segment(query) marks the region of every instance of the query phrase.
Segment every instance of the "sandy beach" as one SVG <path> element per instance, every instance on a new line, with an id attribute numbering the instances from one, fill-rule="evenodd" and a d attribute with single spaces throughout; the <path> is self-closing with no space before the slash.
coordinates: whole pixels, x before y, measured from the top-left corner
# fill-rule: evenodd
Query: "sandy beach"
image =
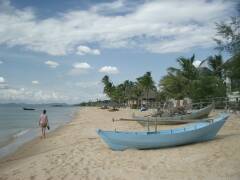
<path id="1" fill-rule="evenodd" d="M 122 109 L 117 112 L 110 112 L 92 107 L 89 107 L 80 109 L 73 121 L 55 131 L 48 134 L 45 140 L 38 138 L 22 146 L 14 153 L 0 161 L 0 180 L 28 179 L 35 180 L 68 179 L 70 180 L 81 179 L 97 180 L 124 179 L 138 180 L 143 179 L 230 179 L 240 180 L 240 116 L 232 113 L 231 116 L 214 140 L 206 142 L 170 148 L 151 150 L 139 150 L 111 151 L 96 133 L 96 128 L 114 130 L 112 129 L 123 130 L 143 130 L 145 129 L 135 122 L 125 122 L 113 123 L 111 118 L 131 117 L 132 113 L 131 109 Z M 161 128 L 167 128 L 167 126 L 161 126 Z"/>

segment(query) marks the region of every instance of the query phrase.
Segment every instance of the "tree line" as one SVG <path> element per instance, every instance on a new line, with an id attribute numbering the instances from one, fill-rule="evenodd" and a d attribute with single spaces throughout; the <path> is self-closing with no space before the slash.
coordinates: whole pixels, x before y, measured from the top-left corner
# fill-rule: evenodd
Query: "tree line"
<path id="1" fill-rule="evenodd" d="M 177 58 L 178 68 L 174 67 L 170 67 L 167 69 L 167 73 L 159 82 L 157 87 L 151 75 L 151 72 L 147 72 L 143 75 L 139 77 L 134 81 L 126 80 L 122 83 L 115 85 L 106 74 L 102 79 L 102 83 L 104 84 L 104 93 L 109 97 L 111 101 L 121 103 L 126 102 L 129 100 L 140 100 L 145 94 L 147 99 L 151 91 L 155 93 L 157 101 L 164 101 L 171 98 L 178 99 L 182 99 L 186 97 L 191 98 L 194 102 L 202 99 L 218 97 L 225 97 L 227 88 L 225 80 L 228 76 L 232 81 L 232 90 L 239 91 L 240 89 L 240 16 L 239 10 L 239 15 L 231 18 L 231 21 L 227 23 L 222 22 L 216 24 L 217 35 L 214 39 L 217 44 L 216 48 L 221 53 L 211 56 L 204 60 L 197 66 L 194 64 L 195 58 L 195 54 L 190 57 L 181 57 Z M 224 62 L 221 52 L 225 52 L 229 54 L 231 58 L 225 62 Z"/>

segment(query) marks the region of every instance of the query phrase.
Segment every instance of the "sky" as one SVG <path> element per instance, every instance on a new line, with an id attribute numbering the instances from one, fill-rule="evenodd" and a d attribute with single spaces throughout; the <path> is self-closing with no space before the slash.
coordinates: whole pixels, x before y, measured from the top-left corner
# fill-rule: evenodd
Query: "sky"
<path id="1" fill-rule="evenodd" d="M 104 75 L 109 75 L 114 84 L 120 83 L 127 79 L 133 80 L 150 70 L 157 86 L 161 77 L 166 75 L 168 66 L 177 66 L 176 59 L 181 56 L 189 57 L 195 54 L 197 62 L 203 60 L 209 56 L 219 53 L 215 50 L 216 44 L 213 39 L 216 35 L 216 22 L 227 21 L 235 14 L 236 1 L 210 0 L 163 0 L 159 1 L 147 0 L 118 0 L 114 1 L 94 0 L 8 0 L 0 0 L 0 103 L 47 103 L 54 102 L 77 103 L 90 100 L 105 99 L 106 97 L 103 93 L 103 86 L 100 81 Z"/>

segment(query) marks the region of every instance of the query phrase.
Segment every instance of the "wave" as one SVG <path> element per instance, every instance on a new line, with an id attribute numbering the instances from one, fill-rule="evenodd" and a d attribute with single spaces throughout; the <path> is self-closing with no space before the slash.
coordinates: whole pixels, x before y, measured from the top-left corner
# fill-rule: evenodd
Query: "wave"
<path id="1" fill-rule="evenodd" d="M 14 138 L 17 138 L 25 134 L 31 130 L 29 129 L 24 129 L 26 130 L 21 131 L 16 134 L 13 135 Z"/>

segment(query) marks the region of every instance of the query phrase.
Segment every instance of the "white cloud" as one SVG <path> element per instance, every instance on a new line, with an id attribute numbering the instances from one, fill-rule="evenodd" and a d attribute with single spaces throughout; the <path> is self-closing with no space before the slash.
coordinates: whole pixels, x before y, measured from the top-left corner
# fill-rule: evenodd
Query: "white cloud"
<path id="1" fill-rule="evenodd" d="M 86 46 L 79 46 L 78 45 L 76 54 L 81 55 L 91 54 L 94 55 L 100 55 L 100 50 L 96 49 L 92 49 Z"/>
<path id="2" fill-rule="evenodd" d="M 76 103 L 83 101 L 88 101 L 90 100 L 103 99 L 107 97 L 103 94 L 103 84 L 99 81 L 97 80 L 93 81 L 90 80 L 86 81 L 67 81 L 65 85 L 68 90 L 69 95 L 72 101 Z M 76 90 L 77 88 L 77 92 Z"/>
<path id="3" fill-rule="evenodd" d="M 119 72 L 118 68 L 113 66 L 105 66 L 101 68 L 100 67 L 99 72 L 110 74 L 118 74 Z"/>
<path id="4" fill-rule="evenodd" d="M 89 71 L 88 70 L 92 68 L 88 63 L 84 62 L 80 63 L 77 63 L 73 64 L 73 67 L 68 74 L 71 75 L 76 75 L 85 74 Z"/>
<path id="5" fill-rule="evenodd" d="M 39 81 L 35 80 L 34 81 L 33 79 L 32 84 L 39 84 Z"/>
<path id="6" fill-rule="evenodd" d="M 90 82 L 92 81 L 85 81 L 83 82 L 78 82 L 74 83 L 74 86 L 84 88 L 95 88 L 102 85 L 101 84 L 99 81 Z"/>
<path id="7" fill-rule="evenodd" d="M 76 69 L 88 69 L 92 67 L 88 64 L 89 63 L 84 62 L 82 63 L 76 63 L 72 66 Z"/>
<path id="8" fill-rule="evenodd" d="M 3 64 L 3 61 L 0 60 L 0 64 Z"/>
<path id="9" fill-rule="evenodd" d="M 4 78 L 5 77 L 0 77 L 0 83 L 5 83 L 6 82 Z"/>
<path id="10" fill-rule="evenodd" d="M 184 0 L 180 1 L 176 0 L 146 1 L 138 4 L 130 5 L 130 1 L 119 0 L 111 3 L 98 3 L 97 5 L 85 10 L 76 10 L 68 11 L 56 17 L 52 17 L 41 19 L 37 18 L 34 11 L 30 9 L 17 9 L 10 5 L 8 0 L 1 3 L 0 20 L 1 27 L 0 36 L 0 43 L 9 46 L 21 46 L 34 51 L 47 53 L 53 55 L 65 55 L 71 53 L 78 53 L 83 54 L 91 52 L 90 54 L 101 54 L 98 50 L 95 51 L 85 46 L 79 46 L 79 44 L 94 44 L 99 47 L 114 48 L 124 47 L 125 48 L 143 48 L 151 52 L 160 53 L 165 53 L 186 51 L 194 47 L 209 47 L 214 45 L 212 39 L 215 34 L 215 23 L 223 20 L 229 17 L 234 11 L 234 1 L 212 0 L 213 1 L 199 0 L 200 1 Z M 127 9 L 130 7 L 129 11 L 120 11 L 120 9 Z"/>
<path id="11" fill-rule="evenodd" d="M 9 89 L 9 88 L 8 84 L 0 83 L 0 90 L 3 89 Z"/>
<path id="12" fill-rule="evenodd" d="M 9 87 L 4 77 L 0 77 L 0 90 L 5 89 L 9 89 Z"/>
<path id="13" fill-rule="evenodd" d="M 195 60 L 193 63 L 193 64 L 197 69 L 199 67 L 202 61 L 198 60 Z"/>
<path id="14" fill-rule="evenodd" d="M 54 61 L 46 61 L 45 64 L 47 65 L 51 68 L 55 68 L 60 65 L 58 64 L 60 63 L 58 63 Z"/>
<path id="15" fill-rule="evenodd" d="M 125 7 L 126 7 L 123 0 L 116 0 L 116 1 L 108 3 L 101 3 L 99 6 L 99 4 L 95 6 L 92 6 L 90 10 L 96 13 L 105 14 L 112 14 L 118 12 L 123 12 L 125 11 Z"/>
<path id="16" fill-rule="evenodd" d="M 64 92 L 59 89 L 60 90 L 47 90 L 37 89 L 39 90 L 28 88 L 29 87 L 19 88 L 1 88 L 1 83 L 0 86 L 0 102 L 3 103 L 11 103 L 9 102 L 19 103 L 23 102 L 24 103 L 48 103 L 59 102 L 74 103 L 78 103 L 82 101 L 94 100 L 99 99 L 105 99 L 106 97 L 102 92 L 102 87 L 100 87 L 101 83 L 97 84 L 96 85 L 94 81 L 88 85 L 84 83 L 80 82 L 78 85 L 72 84 L 71 85 L 67 84 L 69 88 L 68 92 L 64 91 Z M 75 91 L 76 88 L 78 88 L 78 91 Z M 94 89 L 91 87 L 95 87 Z M 77 87 L 82 87 L 80 88 Z"/>
<path id="17" fill-rule="evenodd" d="M 68 101 L 70 98 L 58 92 L 54 91 L 33 90 L 25 88 L 8 88 L 6 89 L 0 89 L 0 101 L 3 102 L 19 102 L 38 103 L 59 102 L 68 102 Z"/>

